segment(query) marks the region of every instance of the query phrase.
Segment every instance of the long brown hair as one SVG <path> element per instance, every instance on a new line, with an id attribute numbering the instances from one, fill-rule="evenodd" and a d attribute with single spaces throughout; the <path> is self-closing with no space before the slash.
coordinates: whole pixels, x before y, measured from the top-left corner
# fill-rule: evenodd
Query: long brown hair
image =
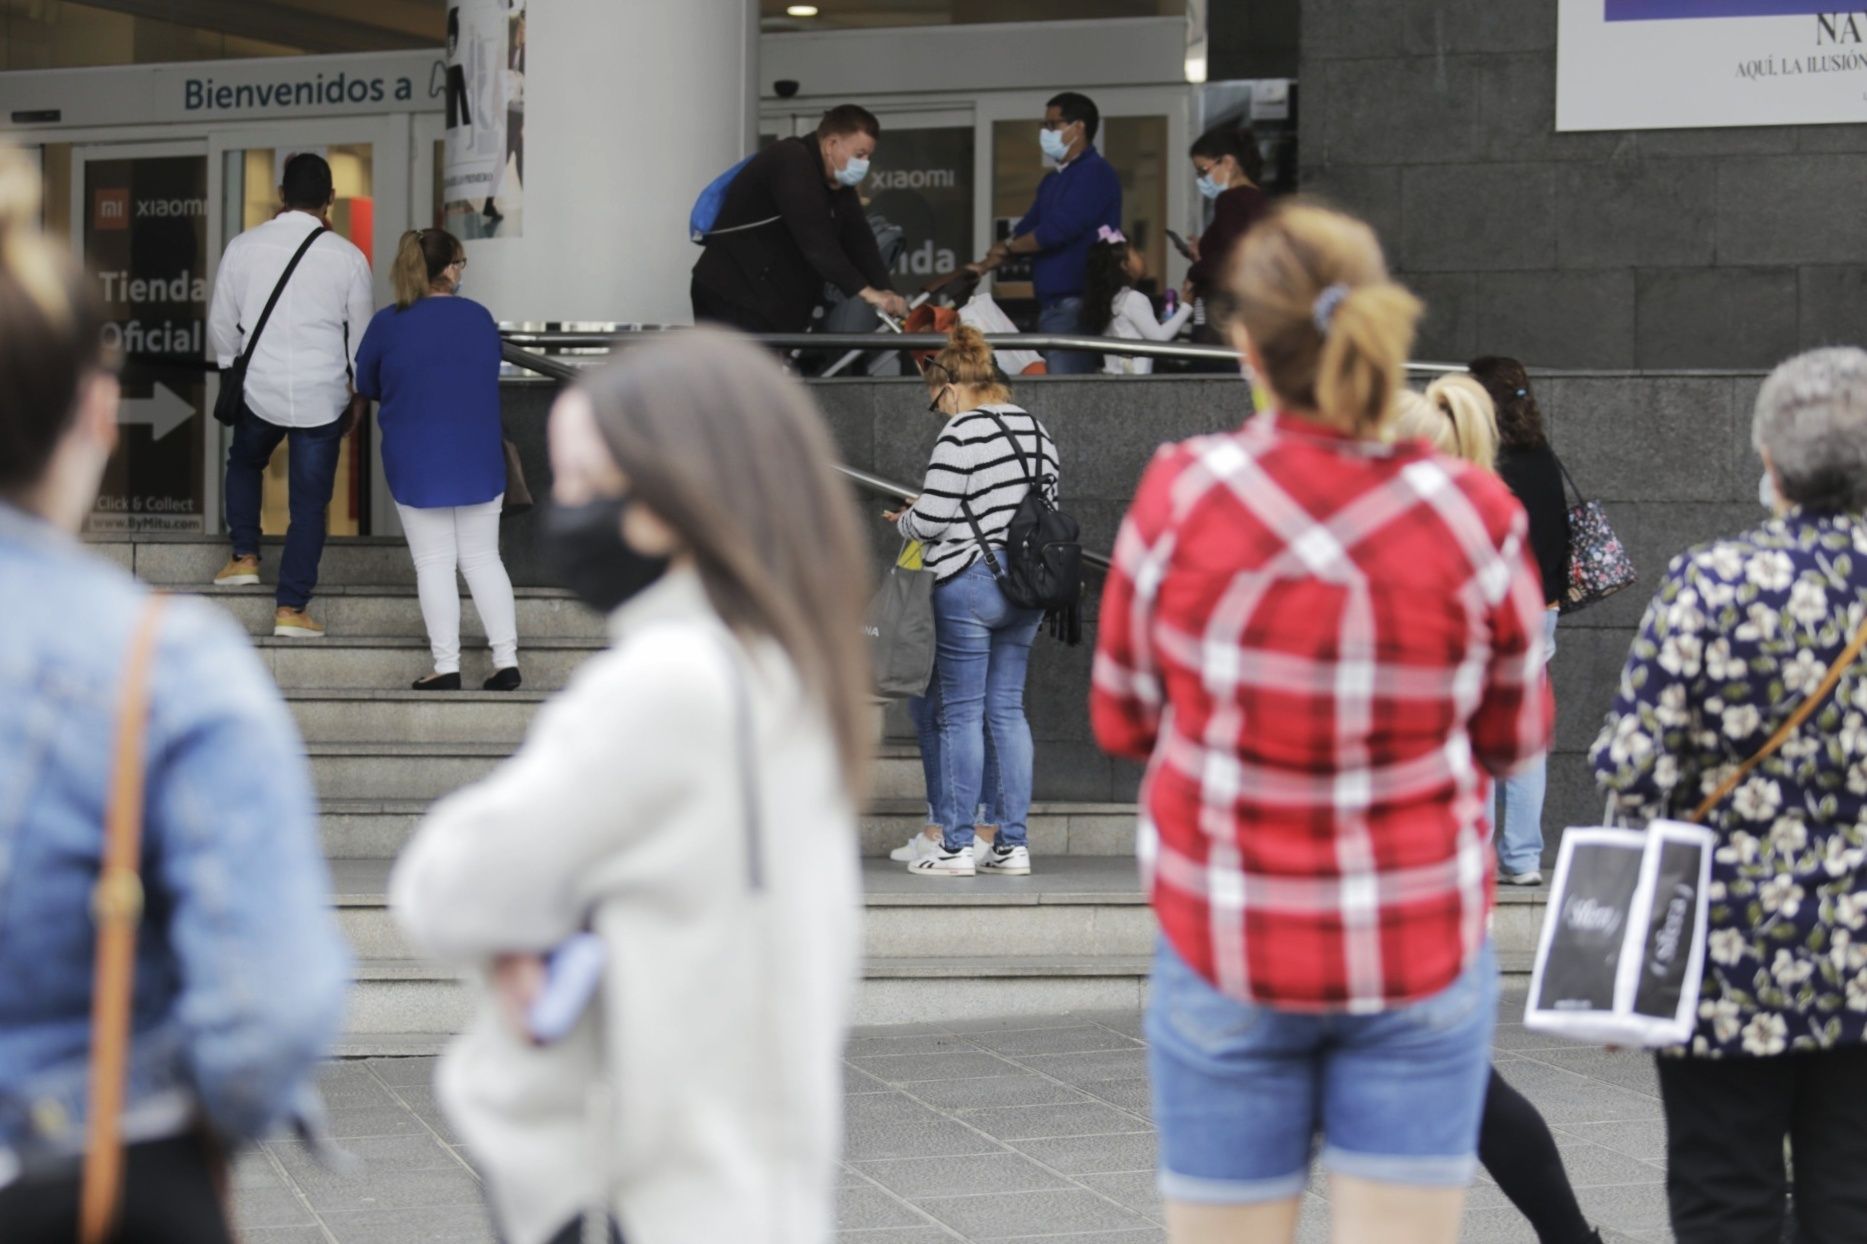
<path id="1" fill-rule="evenodd" d="M 1495 405 L 1501 445 L 1511 448 L 1535 449 L 1548 443 L 1543 420 L 1523 364 L 1516 359 L 1502 356 L 1483 356 L 1468 363 L 1468 371 L 1489 393 Z"/>
<path id="2" fill-rule="evenodd" d="M 14 495 L 38 484 L 76 416 L 79 388 L 86 375 L 104 365 L 103 317 L 65 248 L 58 246 L 39 229 L 40 177 L 35 165 L 15 148 L 0 145 L 0 495 Z"/>
<path id="3" fill-rule="evenodd" d="M 1247 233 L 1228 279 L 1238 318 L 1261 357 L 1272 391 L 1298 408 L 1315 411 L 1365 434 L 1379 432 L 1391 415 L 1422 306 L 1412 294 L 1390 280 L 1378 240 L 1367 224 L 1338 211 L 1301 201 L 1286 201 Z"/>
<path id="4" fill-rule="evenodd" d="M 449 265 L 464 258 L 464 247 L 455 236 L 443 229 L 427 228 L 407 231 L 401 236 L 391 275 L 396 304 L 403 311 L 431 293 L 433 283 Z"/>
<path id="5" fill-rule="evenodd" d="M 870 667 L 860 629 L 868 592 L 868 549 L 849 486 L 833 471 L 837 455 L 821 416 L 807 392 L 767 353 L 732 332 L 699 328 L 620 352 L 617 361 L 587 373 L 577 384 L 590 401 L 605 442 L 629 480 L 630 493 L 671 526 L 693 555 L 713 608 L 737 634 L 769 636 L 784 649 L 829 718 L 852 796 L 859 799 L 865 786 L 871 736 Z"/>

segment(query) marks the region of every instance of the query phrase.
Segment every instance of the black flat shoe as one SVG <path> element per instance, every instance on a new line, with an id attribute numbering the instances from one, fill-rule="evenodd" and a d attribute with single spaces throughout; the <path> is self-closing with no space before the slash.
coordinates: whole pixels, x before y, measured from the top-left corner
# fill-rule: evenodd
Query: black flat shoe
<path id="1" fill-rule="evenodd" d="M 414 681 L 411 685 L 411 689 L 417 691 L 458 691 L 462 688 L 461 675 L 457 672 L 444 674 L 436 673 Z"/>
<path id="2" fill-rule="evenodd" d="M 483 684 L 483 689 L 491 691 L 512 691 L 518 689 L 523 682 L 518 666 L 498 668 Z"/>

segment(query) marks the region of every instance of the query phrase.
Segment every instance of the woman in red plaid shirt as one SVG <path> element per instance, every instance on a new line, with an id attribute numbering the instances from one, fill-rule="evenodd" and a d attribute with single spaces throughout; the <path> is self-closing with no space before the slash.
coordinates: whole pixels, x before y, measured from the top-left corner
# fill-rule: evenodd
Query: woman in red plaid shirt
<path id="1" fill-rule="evenodd" d="M 1162 930 L 1147 1023 L 1164 1195 L 1174 1244 L 1292 1237 L 1316 1133 L 1331 1177 L 1336 1240 L 1453 1242 L 1472 1172 L 1496 1009 L 1496 970 L 1487 932 L 1494 873 L 1486 843 L 1489 779 L 1532 761 L 1548 744 L 1553 710 L 1543 676 L 1542 602 L 1521 507 L 1494 475 L 1387 436 L 1421 304 L 1389 279 L 1378 242 L 1364 223 L 1314 206 L 1283 206 L 1252 231 L 1230 273 L 1237 314 L 1231 330 L 1271 408 L 1236 432 L 1163 447 L 1146 472 L 1120 534 L 1102 606 L 1091 714 L 1105 749 L 1149 762 L 1140 813 L 1140 851 Z"/>

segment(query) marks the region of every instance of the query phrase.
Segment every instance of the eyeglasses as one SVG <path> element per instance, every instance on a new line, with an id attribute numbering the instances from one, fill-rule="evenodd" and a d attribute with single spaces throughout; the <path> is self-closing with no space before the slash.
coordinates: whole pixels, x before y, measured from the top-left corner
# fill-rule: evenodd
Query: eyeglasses
<path id="1" fill-rule="evenodd" d="M 447 266 L 452 267 L 457 267 L 463 270 L 468 266 L 468 261 L 464 256 L 454 261 Z"/>

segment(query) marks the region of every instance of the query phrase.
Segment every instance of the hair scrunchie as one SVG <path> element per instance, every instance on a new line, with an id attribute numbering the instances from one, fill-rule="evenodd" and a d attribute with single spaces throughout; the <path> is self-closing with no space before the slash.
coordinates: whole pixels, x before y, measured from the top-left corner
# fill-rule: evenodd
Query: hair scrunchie
<path id="1" fill-rule="evenodd" d="M 1312 320 L 1318 332 L 1326 337 L 1330 330 L 1333 321 L 1340 307 L 1350 294 L 1350 288 L 1347 284 L 1338 282 L 1330 285 L 1321 292 L 1313 305 Z"/>

